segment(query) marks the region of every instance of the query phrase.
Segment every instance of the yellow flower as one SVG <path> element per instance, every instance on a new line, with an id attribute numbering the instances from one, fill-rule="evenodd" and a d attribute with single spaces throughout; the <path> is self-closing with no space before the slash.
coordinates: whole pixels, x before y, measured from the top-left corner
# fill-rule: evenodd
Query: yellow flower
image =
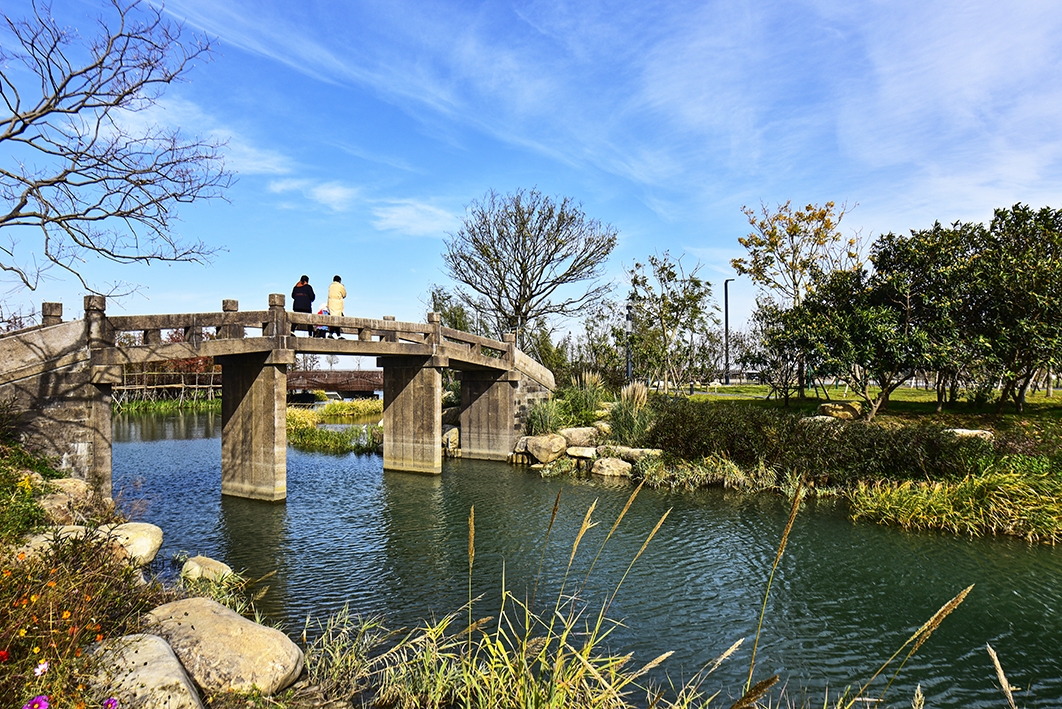
<path id="1" fill-rule="evenodd" d="M 38 646 L 34 646 L 32 650 L 32 651 L 34 654 L 38 654 L 40 651 L 40 647 Z"/>
<path id="2" fill-rule="evenodd" d="M 26 635 L 26 628 L 25 630 L 24 628 L 19 630 L 19 636 L 21 637 L 25 637 Z"/>
<path id="3" fill-rule="evenodd" d="M 36 602 L 37 599 L 38 601 L 39 596 L 36 594 L 31 594 L 30 598 L 30 602 Z"/>
<path id="4" fill-rule="evenodd" d="M 69 610 L 67 610 L 62 613 L 62 619 L 66 620 L 70 618 L 71 614 Z"/>

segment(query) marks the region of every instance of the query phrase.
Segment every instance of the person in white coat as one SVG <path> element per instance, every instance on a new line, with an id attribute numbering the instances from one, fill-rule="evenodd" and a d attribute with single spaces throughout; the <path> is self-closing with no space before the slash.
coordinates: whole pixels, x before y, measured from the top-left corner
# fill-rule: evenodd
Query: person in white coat
<path id="1" fill-rule="evenodd" d="M 347 294 L 345 287 L 341 284 L 341 276 L 335 275 L 328 289 L 327 308 L 330 315 L 337 316 L 344 316 L 344 300 Z M 342 340 L 341 329 L 337 327 L 331 327 L 329 331 L 330 335 Z"/>

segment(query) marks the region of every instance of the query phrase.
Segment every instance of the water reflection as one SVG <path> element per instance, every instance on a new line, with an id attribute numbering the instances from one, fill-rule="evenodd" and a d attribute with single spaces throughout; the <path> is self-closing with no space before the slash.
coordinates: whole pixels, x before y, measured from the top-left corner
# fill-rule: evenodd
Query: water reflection
<path id="1" fill-rule="evenodd" d="M 585 535 L 568 580 L 568 592 L 578 587 L 593 609 L 610 595 L 659 518 L 670 509 L 668 520 L 627 578 L 609 613 L 624 622 L 610 641 L 642 662 L 668 650 L 676 652 L 666 666 L 677 681 L 690 676 L 740 637 L 748 638 L 745 649 L 715 673 L 712 687 L 739 694 L 766 579 L 789 506 L 775 495 L 752 496 L 719 490 L 690 493 L 644 490 L 587 577 L 587 570 L 631 490 L 612 481 L 543 478 L 531 472 L 498 464 L 463 460 L 447 461 L 441 477 L 383 472 L 378 456 L 328 456 L 288 450 L 288 503 L 277 505 L 220 497 L 220 447 L 216 429 L 206 417 L 179 420 L 115 421 L 124 436 L 114 449 L 115 487 L 135 488 L 146 512 L 142 517 L 166 530 L 163 555 L 179 550 L 213 556 L 255 577 L 276 570 L 262 608 L 297 634 L 307 615 L 324 616 L 348 602 L 356 613 L 382 613 L 396 626 L 457 611 L 467 598 L 468 508 L 476 509 L 476 556 L 472 593 L 484 596 L 479 615 L 494 615 L 501 583 L 542 610 L 555 601 L 584 512 L 596 499 L 595 526 Z M 1062 633 L 1062 550 L 1008 539 L 981 539 L 914 533 L 848 521 L 837 503 L 808 503 L 799 515 L 772 590 L 757 663 L 764 673 L 777 672 L 821 699 L 822 689 L 860 683 L 946 601 L 972 582 L 976 589 L 915 656 L 890 694 L 896 706 L 905 706 L 919 682 L 935 707 L 998 707 L 1000 695 L 984 645 L 990 641 L 1000 654 L 1012 683 L 1029 689 L 1018 705 L 1057 706 L 1062 695 L 1062 662 L 1056 649 Z M 561 508 L 547 544 L 546 532 L 559 491 Z M 197 431 L 215 438 L 181 438 Z"/>

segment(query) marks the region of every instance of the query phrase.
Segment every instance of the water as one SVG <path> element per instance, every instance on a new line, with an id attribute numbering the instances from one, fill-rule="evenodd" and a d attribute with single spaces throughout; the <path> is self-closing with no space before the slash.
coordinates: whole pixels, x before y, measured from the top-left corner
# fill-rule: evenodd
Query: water
<path id="1" fill-rule="evenodd" d="M 476 507 L 474 594 L 484 594 L 476 615 L 495 615 L 503 575 L 508 589 L 530 598 L 541 562 L 536 606 L 553 601 L 584 512 L 597 499 L 596 525 L 582 541 L 572 576 L 580 580 L 632 489 L 626 484 L 594 479 L 544 479 L 527 470 L 479 461 L 446 461 L 441 477 L 384 472 L 379 456 L 329 456 L 288 451 L 288 501 L 277 505 L 220 496 L 220 416 L 204 415 L 130 415 L 115 418 L 114 482 L 126 505 L 165 530 L 164 558 L 178 551 L 215 557 L 255 577 L 276 570 L 262 608 L 297 636 L 307 615 L 324 616 L 348 603 L 359 614 L 383 614 L 394 628 L 455 611 L 467 600 L 468 509 Z M 920 533 L 849 522 L 839 504 L 812 502 L 801 510 L 774 582 L 757 659 L 757 679 L 778 671 L 793 692 L 821 698 L 824 689 L 861 683 L 943 604 L 971 583 L 976 588 L 907 665 L 889 694 L 889 706 L 906 707 L 918 682 L 934 708 L 1005 706 L 984 644 L 991 642 L 1018 693 L 1019 707 L 1057 707 L 1062 700 L 1062 549 L 1005 539 L 977 539 Z M 665 666 L 672 680 L 680 683 L 743 636 L 747 644 L 715 673 L 707 686 L 737 696 L 744 680 L 765 582 L 789 508 L 777 496 L 740 494 L 717 490 L 689 493 L 643 490 L 597 563 L 583 594 L 595 609 L 615 585 L 657 521 L 670 508 L 670 515 L 626 580 L 609 615 L 625 622 L 611 638 L 612 648 L 644 662 L 667 650 L 676 651 Z M 558 491 L 561 509 L 548 546 L 544 535 Z"/>

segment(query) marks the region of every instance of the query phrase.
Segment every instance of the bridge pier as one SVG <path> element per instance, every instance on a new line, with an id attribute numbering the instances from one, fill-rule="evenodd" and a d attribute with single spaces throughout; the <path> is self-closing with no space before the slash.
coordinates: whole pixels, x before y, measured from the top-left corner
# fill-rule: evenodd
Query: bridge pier
<path id="1" fill-rule="evenodd" d="M 294 353 L 289 350 L 270 352 L 219 356 L 215 360 L 222 368 L 222 494 L 239 497 L 276 502 L 286 499 L 286 366 L 294 362 Z"/>
<path id="2" fill-rule="evenodd" d="M 484 460 L 505 460 L 512 451 L 516 436 L 514 421 L 514 390 L 518 384 L 517 375 L 498 371 L 462 371 L 461 376 L 461 405 L 460 418 L 461 440 L 461 457 Z"/>
<path id="3" fill-rule="evenodd" d="M 442 427 L 441 404 L 442 381 L 440 369 L 432 365 L 432 357 L 387 357 L 377 359 L 383 370 L 384 430 L 383 469 L 436 474 L 441 473 L 442 461 L 441 438 Z"/>

